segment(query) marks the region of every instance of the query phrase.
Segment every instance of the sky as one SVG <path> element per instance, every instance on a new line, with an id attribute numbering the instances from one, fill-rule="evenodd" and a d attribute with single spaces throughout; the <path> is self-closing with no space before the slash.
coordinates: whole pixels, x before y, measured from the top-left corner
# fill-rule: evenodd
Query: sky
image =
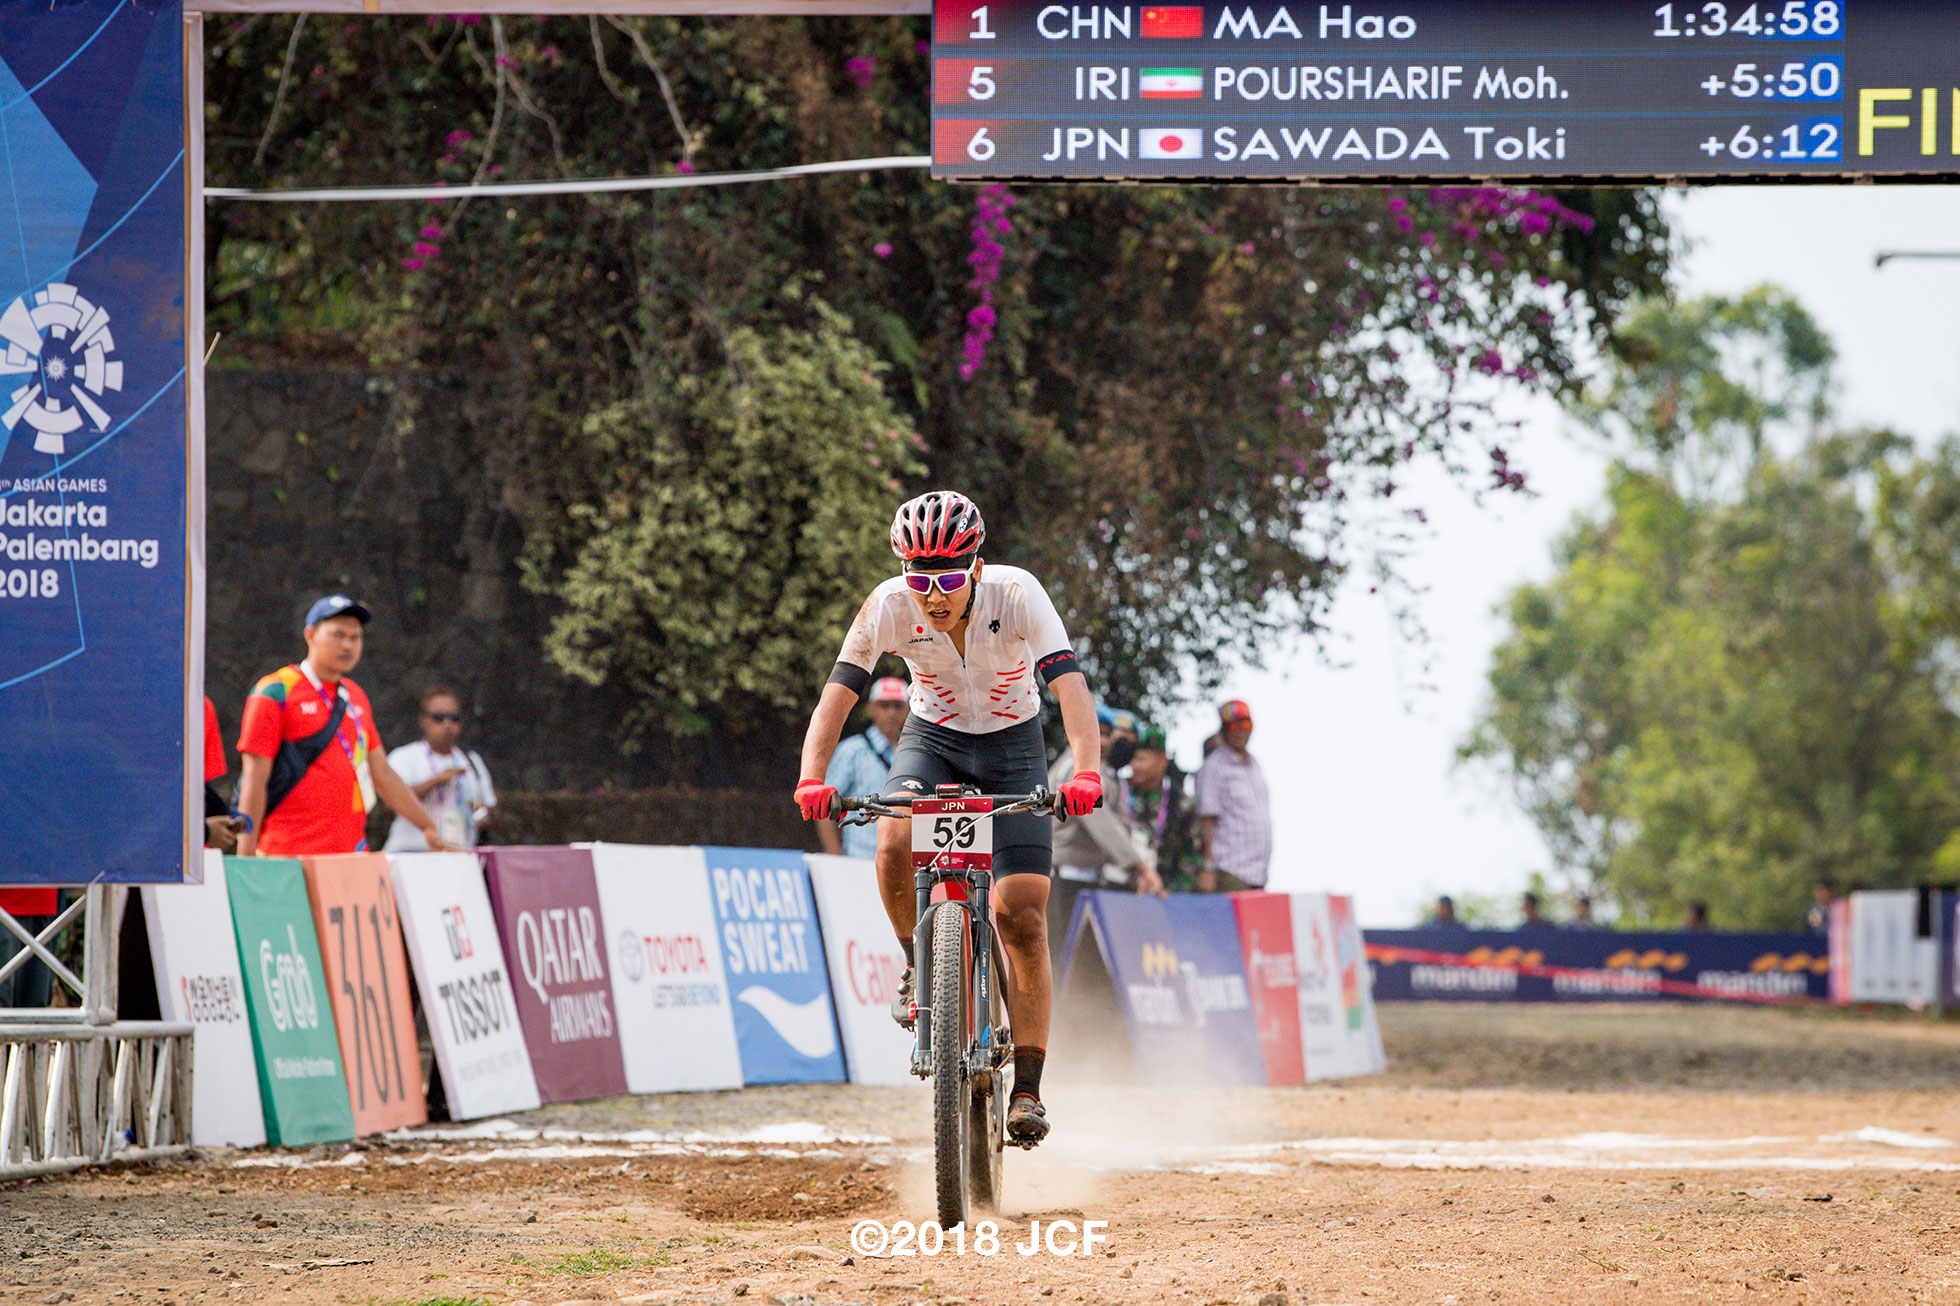
<path id="1" fill-rule="evenodd" d="M 1499 899 L 1510 909 L 1533 873 L 1553 873 L 1547 850 L 1494 772 L 1456 766 L 1453 755 L 1482 706 L 1489 654 L 1505 631 L 1496 610 L 1512 587 L 1551 575 L 1551 545 L 1577 514 L 1594 509 L 1601 497 L 1606 458 L 1549 403 L 1520 402 L 1505 414 L 1523 425 L 1500 440 L 1532 485 L 1532 497 L 1492 496 L 1477 504 L 1438 474 L 1410 486 L 1408 501 L 1427 508 L 1432 529 L 1407 562 L 1430 643 L 1419 651 L 1398 634 L 1382 601 L 1360 584 L 1341 593 L 1331 615 L 1337 639 L 1325 657 L 1309 647 L 1281 650 L 1228 678 L 1226 696 L 1247 699 L 1256 717 L 1251 749 L 1265 771 L 1273 801 L 1276 849 L 1270 888 L 1350 893 L 1364 926 L 1414 925 L 1439 892 Z M 1924 441 L 1960 430 L 1960 261 L 1873 262 L 1879 250 L 1960 250 L 1960 187 L 1713 188 L 1679 192 L 1668 200 L 1677 230 L 1693 244 L 1674 275 L 1681 296 L 1736 292 L 1767 282 L 1782 286 L 1807 307 L 1837 344 L 1841 411 L 1853 422 L 1889 426 Z M 1193 769 L 1216 722 L 1214 707 L 1195 706 L 1169 722 L 1173 757 Z"/>

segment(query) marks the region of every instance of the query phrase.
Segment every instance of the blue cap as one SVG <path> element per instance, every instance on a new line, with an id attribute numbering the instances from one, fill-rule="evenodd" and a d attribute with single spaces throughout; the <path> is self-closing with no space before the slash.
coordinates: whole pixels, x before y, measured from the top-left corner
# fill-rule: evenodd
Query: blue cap
<path id="1" fill-rule="evenodd" d="M 1139 720 L 1133 712 L 1099 702 L 1097 706 L 1098 723 L 1113 730 L 1135 732 L 1139 729 Z"/>
<path id="2" fill-rule="evenodd" d="M 309 628 L 340 615 L 352 615 L 364 625 L 371 621 L 372 614 L 366 606 L 345 595 L 337 594 L 319 600 L 309 609 L 303 625 Z"/>

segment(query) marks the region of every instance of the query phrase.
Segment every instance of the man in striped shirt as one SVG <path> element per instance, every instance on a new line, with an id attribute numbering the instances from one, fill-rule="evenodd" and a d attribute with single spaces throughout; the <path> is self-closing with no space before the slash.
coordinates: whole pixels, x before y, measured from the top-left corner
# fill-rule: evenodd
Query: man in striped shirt
<path id="1" fill-rule="evenodd" d="M 1204 865 L 1198 876 L 1199 892 L 1226 892 L 1265 888 L 1272 851 L 1272 828 L 1267 785 L 1259 764 L 1247 751 L 1253 723 L 1249 706 L 1242 700 L 1231 700 L 1220 707 L 1221 745 L 1207 756 L 1196 777 L 1197 807 L 1204 852 Z"/>

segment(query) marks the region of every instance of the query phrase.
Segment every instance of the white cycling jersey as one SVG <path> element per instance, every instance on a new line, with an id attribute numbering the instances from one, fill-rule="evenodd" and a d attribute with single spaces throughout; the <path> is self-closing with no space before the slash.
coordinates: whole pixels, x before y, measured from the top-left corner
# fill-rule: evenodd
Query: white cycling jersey
<path id="1" fill-rule="evenodd" d="M 1034 718 L 1040 709 L 1035 673 L 1050 677 L 1077 669 L 1066 632 L 1052 600 L 1031 573 L 1012 566 L 988 565 L 976 587 L 966 637 L 966 656 L 962 658 L 949 635 L 934 630 L 922 617 L 902 575 L 883 582 L 863 604 L 844 643 L 838 663 L 857 668 L 868 677 L 881 653 L 892 653 L 904 659 L 911 670 L 910 710 L 924 721 L 970 734 L 989 734 Z"/>

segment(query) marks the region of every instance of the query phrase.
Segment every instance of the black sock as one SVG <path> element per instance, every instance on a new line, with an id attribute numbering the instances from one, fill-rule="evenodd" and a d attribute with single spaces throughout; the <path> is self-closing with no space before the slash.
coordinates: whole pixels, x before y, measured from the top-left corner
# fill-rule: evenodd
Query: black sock
<path id="1" fill-rule="evenodd" d="M 1045 1059 L 1045 1048 L 1024 1048 L 1016 1047 L 1014 1054 L 1014 1065 L 1015 1069 L 1013 1095 L 1027 1095 L 1039 1099 L 1040 1080 Z"/>

